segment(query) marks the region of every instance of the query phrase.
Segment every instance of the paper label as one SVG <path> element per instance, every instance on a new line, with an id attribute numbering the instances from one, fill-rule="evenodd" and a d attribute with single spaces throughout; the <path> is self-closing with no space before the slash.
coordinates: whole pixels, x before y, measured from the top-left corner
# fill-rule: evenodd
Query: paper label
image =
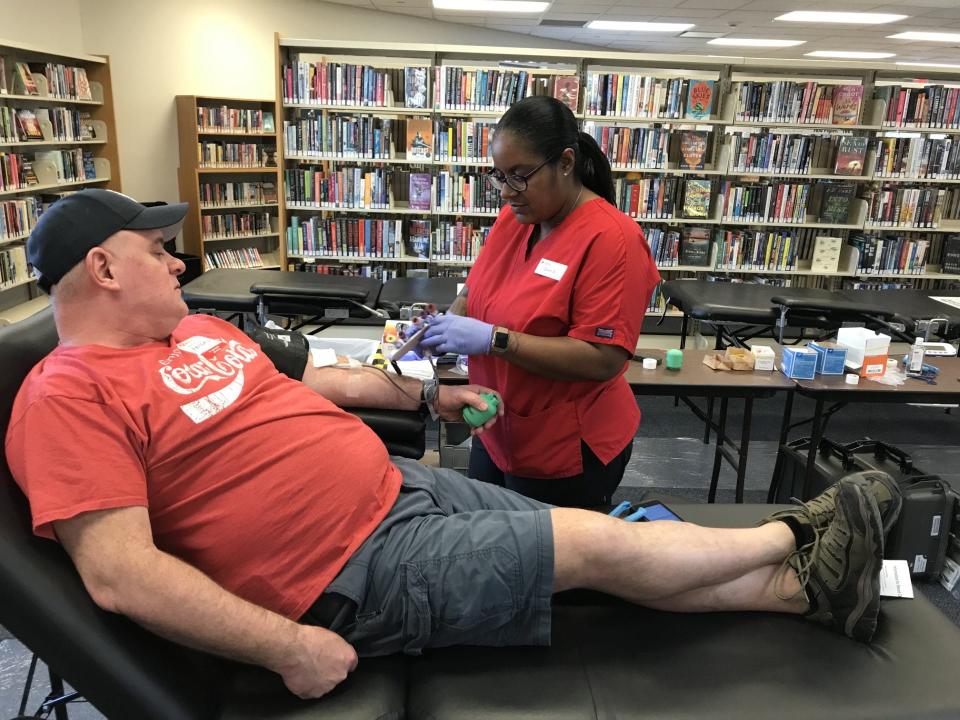
<path id="1" fill-rule="evenodd" d="M 336 352 L 331 348 L 311 348 L 310 352 L 312 360 L 313 367 L 318 368 L 337 364 L 338 360 L 337 359 Z"/>
<path id="2" fill-rule="evenodd" d="M 906 560 L 883 560 L 880 576 L 880 593 L 882 597 L 900 597 L 913 598 L 914 596 L 909 567 Z"/>
<path id="3" fill-rule="evenodd" d="M 940 533 L 941 521 L 941 515 L 935 515 L 932 520 L 931 531 L 931 537 L 939 537 Z"/>
<path id="4" fill-rule="evenodd" d="M 569 266 L 543 258 L 539 263 L 535 270 L 535 274 L 559 281 L 563 276 Z"/>
<path id="5" fill-rule="evenodd" d="M 918 573 L 922 573 L 926 571 L 927 563 L 927 559 L 922 555 L 916 555 L 914 559 L 914 572 Z"/>

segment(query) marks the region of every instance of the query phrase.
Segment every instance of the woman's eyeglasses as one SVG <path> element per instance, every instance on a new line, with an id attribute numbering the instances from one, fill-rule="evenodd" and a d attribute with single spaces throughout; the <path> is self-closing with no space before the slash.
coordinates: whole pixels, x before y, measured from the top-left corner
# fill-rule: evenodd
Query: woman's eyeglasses
<path id="1" fill-rule="evenodd" d="M 560 155 L 558 154 L 545 160 L 528 173 L 524 175 L 519 175 L 515 174 L 507 175 L 495 168 L 490 170 L 486 173 L 486 177 L 494 188 L 499 191 L 506 185 L 517 192 L 523 192 L 527 189 L 529 179 L 544 166 L 553 161 Z"/>

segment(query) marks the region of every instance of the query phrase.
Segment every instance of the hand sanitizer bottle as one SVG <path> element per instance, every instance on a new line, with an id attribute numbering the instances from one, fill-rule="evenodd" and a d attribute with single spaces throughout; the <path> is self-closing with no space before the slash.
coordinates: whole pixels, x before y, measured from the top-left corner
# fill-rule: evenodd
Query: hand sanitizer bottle
<path id="1" fill-rule="evenodd" d="M 924 349 L 923 338 L 917 337 L 912 347 L 909 358 L 908 371 L 912 373 L 921 373 L 924 359 Z"/>

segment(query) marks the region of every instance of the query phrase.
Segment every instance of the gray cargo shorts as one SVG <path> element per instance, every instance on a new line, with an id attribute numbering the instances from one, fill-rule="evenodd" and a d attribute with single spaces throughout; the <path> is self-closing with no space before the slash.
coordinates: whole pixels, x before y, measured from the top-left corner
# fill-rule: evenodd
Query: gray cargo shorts
<path id="1" fill-rule="evenodd" d="M 411 460 L 392 458 L 404 477 L 396 503 L 381 524 L 359 548 L 324 592 L 341 594 L 356 603 L 356 618 L 340 631 L 362 657 L 398 653 L 419 654 L 424 648 L 457 645 L 549 645 L 550 639 L 554 554 L 550 506 L 502 488 L 470 479 L 451 470 L 430 468 Z"/>

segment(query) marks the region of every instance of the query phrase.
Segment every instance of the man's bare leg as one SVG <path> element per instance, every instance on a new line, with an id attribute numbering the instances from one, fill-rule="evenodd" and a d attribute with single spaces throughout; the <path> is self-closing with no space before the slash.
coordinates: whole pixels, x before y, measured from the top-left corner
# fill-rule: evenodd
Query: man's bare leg
<path id="1" fill-rule="evenodd" d="M 802 607 L 779 600 L 773 589 L 773 576 L 784 560 L 796 547 L 793 532 L 781 521 L 747 529 L 718 529 L 677 522 L 629 523 L 597 513 L 558 507 L 552 513 L 555 553 L 555 591 L 583 587 L 603 591 L 643 605 L 662 607 L 670 598 L 678 609 L 693 610 L 703 604 L 713 609 L 744 609 L 761 607 L 786 611 L 802 611 Z M 789 596 L 800 589 L 794 574 L 779 594 Z M 715 607 L 722 599 L 724 607 Z"/>

